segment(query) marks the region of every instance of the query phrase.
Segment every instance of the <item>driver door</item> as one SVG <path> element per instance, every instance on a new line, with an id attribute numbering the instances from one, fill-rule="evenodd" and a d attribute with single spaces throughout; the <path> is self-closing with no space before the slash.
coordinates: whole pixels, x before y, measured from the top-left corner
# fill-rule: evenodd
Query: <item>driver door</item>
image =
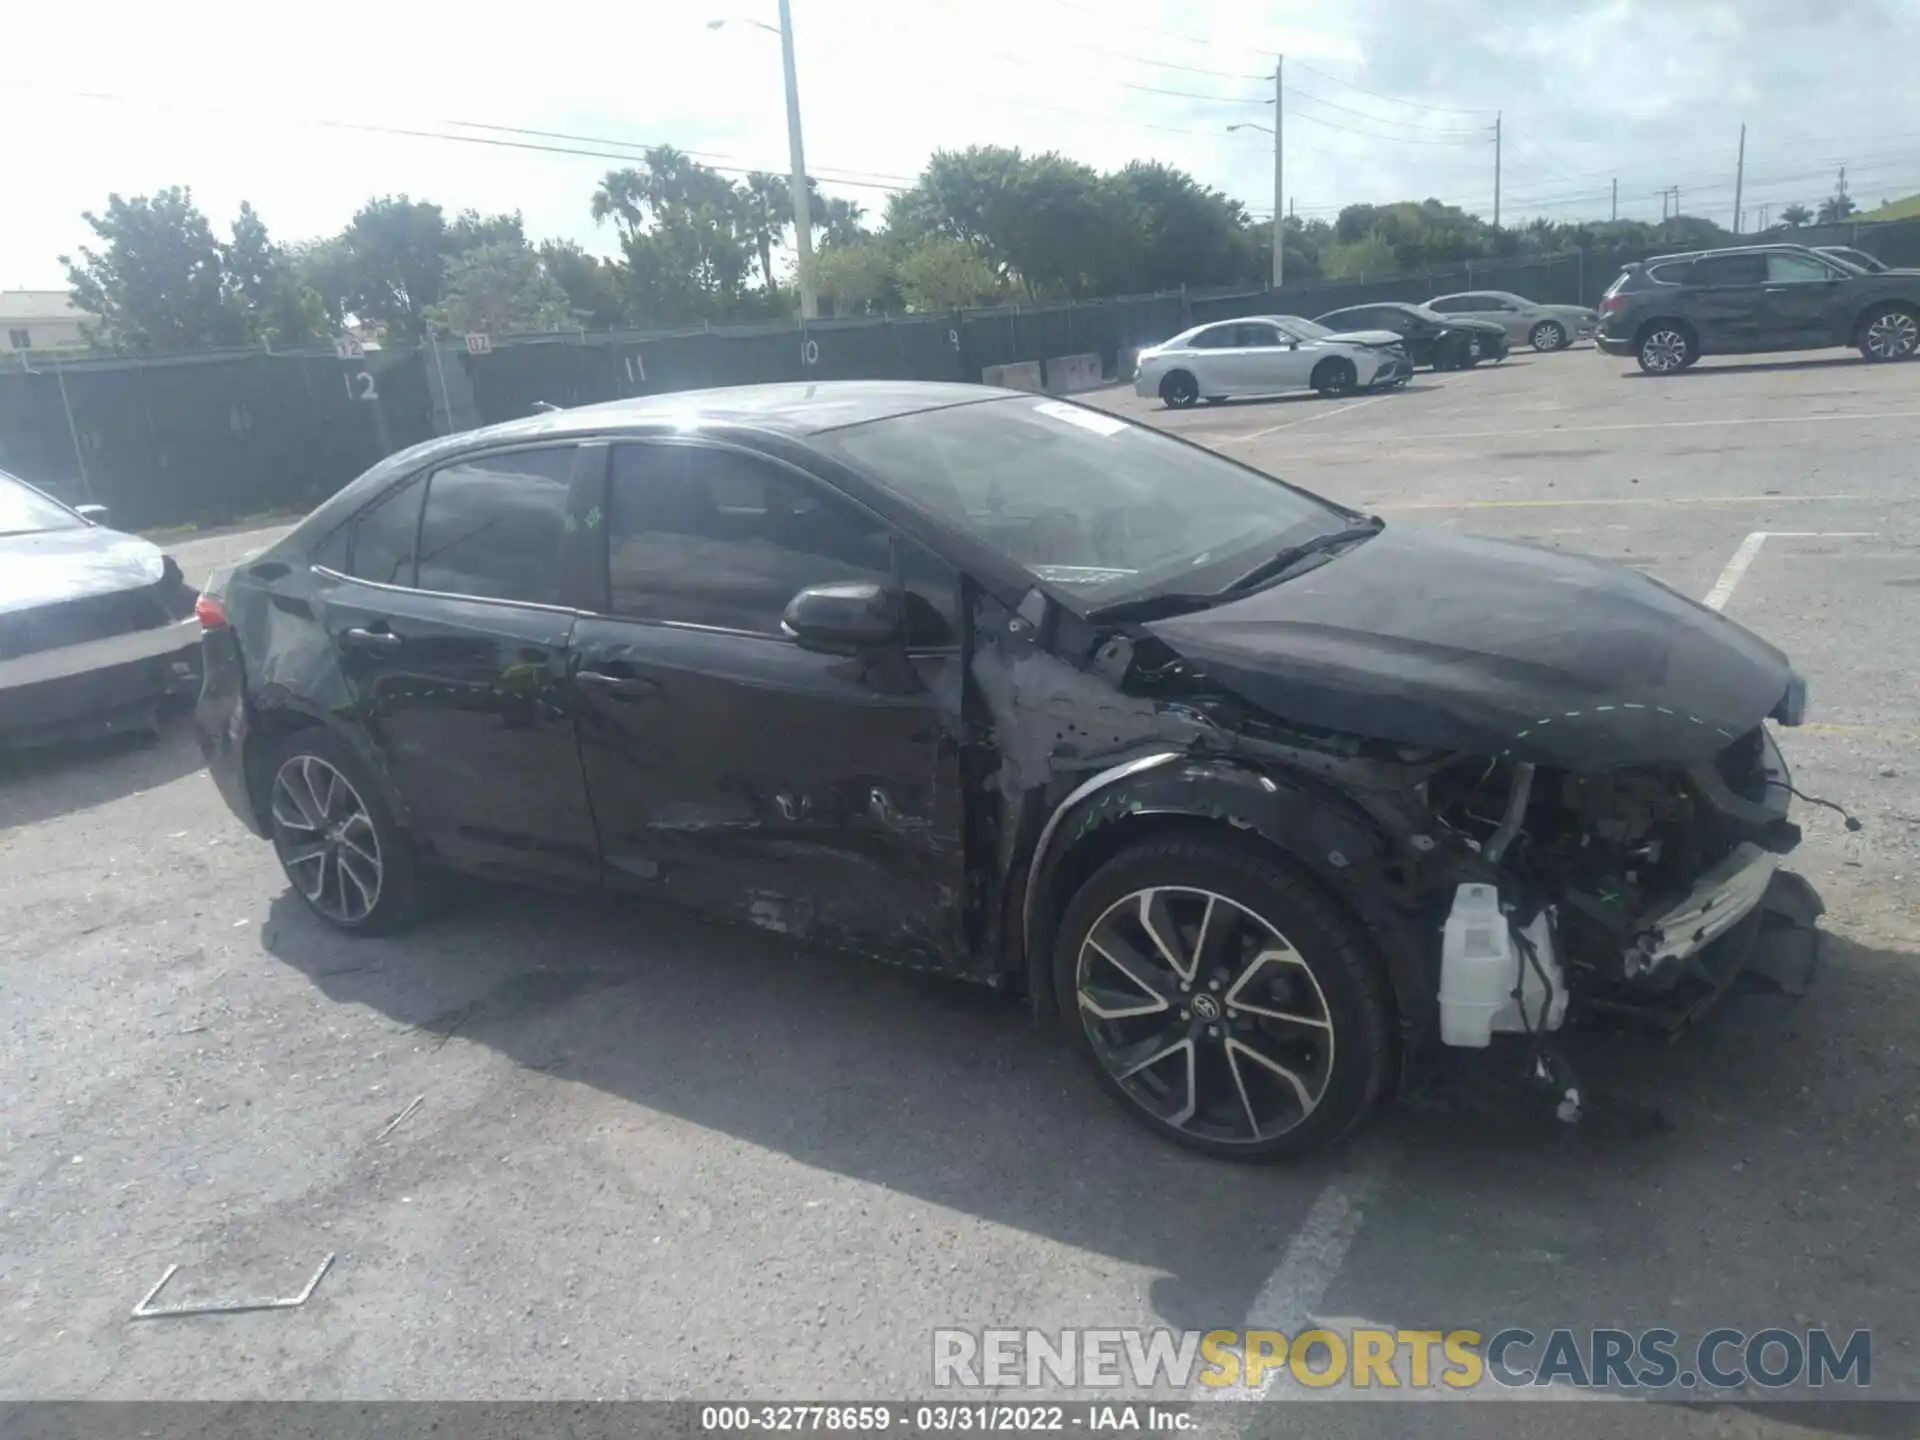
<path id="1" fill-rule="evenodd" d="M 1310 357 L 1305 356 L 1291 336 L 1284 333 L 1274 323 L 1263 321 L 1242 321 L 1235 324 L 1230 374 L 1233 393 L 1244 395 L 1265 395 L 1305 387 Z"/>
<path id="2" fill-rule="evenodd" d="M 605 481 L 605 595 L 572 633 L 580 751 L 607 884 L 661 894 L 699 910 L 896 959 L 946 965 L 959 953 L 963 886 L 957 734 L 961 671 L 958 576 L 806 473 L 754 452 L 703 441 L 617 443 Z M 909 632 L 890 650 L 863 657 L 810 653 L 781 631 L 782 611 L 801 588 L 840 581 L 877 581 L 912 595 Z"/>

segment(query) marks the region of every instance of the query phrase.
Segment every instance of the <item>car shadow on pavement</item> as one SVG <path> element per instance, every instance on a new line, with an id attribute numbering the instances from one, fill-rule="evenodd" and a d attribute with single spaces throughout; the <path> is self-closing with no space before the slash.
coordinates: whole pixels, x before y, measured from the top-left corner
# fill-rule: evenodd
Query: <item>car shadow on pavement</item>
<path id="1" fill-rule="evenodd" d="M 204 762 L 192 729 L 190 705 L 179 702 L 164 709 L 158 736 L 130 732 L 87 741 L 29 749 L 0 750 L 0 832 L 90 808 L 162 785 L 203 768 Z"/>
<path id="2" fill-rule="evenodd" d="M 1385 1192 L 1327 1310 L 1403 1324 L 1665 1324 L 1648 1280 L 1684 1272 L 1696 1305 L 1758 1325 L 1788 1322 L 1771 1256 L 1794 1256 L 1810 1270 L 1791 1307 L 1844 1326 L 1876 1314 L 1873 1264 L 1828 1252 L 1849 1227 L 1914 1199 L 1912 1179 L 1895 1183 L 1920 1077 L 1920 1050 L 1893 1048 L 1887 1019 L 1920 1009 L 1916 958 L 1828 939 L 1823 983 L 1778 1033 L 1758 1034 L 1734 1020 L 1673 1045 L 1641 1038 L 1585 1038 L 1579 1059 L 1598 1120 L 1577 1130 L 1556 1124 L 1532 1100 L 1492 1106 L 1409 1100 L 1387 1109 L 1353 1144 L 1293 1165 L 1255 1166 L 1209 1161 L 1154 1138 L 1118 1111 L 1052 1027 L 1037 1028 L 1022 1002 L 701 922 L 663 907 L 505 890 L 478 897 L 398 938 L 357 940 L 328 931 L 288 892 L 274 900 L 261 940 L 337 1004 L 369 1006 L 414 1030 L 484 1045 L 532 1069 L 841 1174 L 1156 1272 L 1151 1304 L 1171 1327 L 1239 1325 L 1325 1185 L 1363 1163 L 1387 1166 Z M 1824 1195 L 1840 1169 L 1851 1168 L 1851 1196 Z"/>
<path id="3" fill-rule="evenodd" d="M 1311 391 L 1271 396 L 1228 398 L 1216 404 L 1209 403 L 1198 409 L 1223 411 L 1233 409 L 1297 405 L 1312 406 L 1329 401 L 1364 399 L 1392 393 L 1421 393 L 1445 388 L 1436 384 L 1414 382 L 1398 387 L 1398 391 L 1375 391 L 1360 389 L 1343 396 L 1322 396 Z"/>
<path id="4" fill-rule="evenodd" d="M 1869 363 L 1859 353 L 1850 353 L 1794 360 L 1750 361 L 1731 363 L 1715 363 L 1712 356 L 1683 372 L 1681 376 L 1736 376 L 1760 373 L 1778 373 L 1864 366 Z M 1680 378 L 1673 375 L 1653 375 L 1635 368 L 1620 372 L 1628 378 L 1643 380 L 1657 380 Z"/>

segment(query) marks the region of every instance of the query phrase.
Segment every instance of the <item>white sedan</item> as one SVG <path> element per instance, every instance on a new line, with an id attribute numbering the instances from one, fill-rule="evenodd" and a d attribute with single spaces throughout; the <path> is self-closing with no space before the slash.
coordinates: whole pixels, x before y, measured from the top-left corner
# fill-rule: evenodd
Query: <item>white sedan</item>
<path id="1" fill-rule="evenodd" d="M 1256 316 L 1198 326 L 1139 353 L 1134 378 L 1135 392 L 1142 396 L 1158 396 L 1171 408 L 1186 408 L 1202 398 L 1212 405 L 1234 397 L 1270 396 L 1310 388 L 1327 397 L 1404 385 L 1414 372 L 1399 335 L 1383 330 L 1336 333 L 1307 319 L 1291 316 Z"/>

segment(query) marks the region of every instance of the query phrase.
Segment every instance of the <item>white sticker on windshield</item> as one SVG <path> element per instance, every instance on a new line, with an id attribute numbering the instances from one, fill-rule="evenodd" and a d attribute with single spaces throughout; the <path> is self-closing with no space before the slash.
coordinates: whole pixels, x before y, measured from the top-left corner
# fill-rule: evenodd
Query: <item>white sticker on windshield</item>
<path id="1" fill-rule="evenodd" d="M 1104 437 L 1120 433 L 1128 427 L 1125 421 L 1088 409 L 1053 401 L 1037 403 L 1034 407 L 1035 412 L 1075 425 Z"/>

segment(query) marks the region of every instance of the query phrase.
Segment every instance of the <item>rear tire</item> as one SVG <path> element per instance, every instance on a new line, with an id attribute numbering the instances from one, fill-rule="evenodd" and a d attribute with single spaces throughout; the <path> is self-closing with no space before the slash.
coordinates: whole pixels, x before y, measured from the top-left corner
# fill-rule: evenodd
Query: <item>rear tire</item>
<path id="1" fill-rule="evenodd" d="M 1556 321 L 1546 320 L 1535 325 L 1529 335 L 1530 344 L 1538 352 L 1551 353 L 1565 348 L 1568 342 L 1567 330 Z"/>
<path id="2" fill-rule="evenodd" d="M 1864 358 L 1871 362 L 1886 363 L 1914 358 L 1920 351 L 1920 316 L 1911 308 L 1894 302 L 1877 306 L 1863 319 L 1860 330 L 1859 348 Z"/>
<path id="3" fill-rule="evenodd" d="M 1673 374 L 1690 367 L 1698 359 L 1697 346 L 1690 331 L 1675 322 L 1656 321 L 1643 328 L 1636 340 L 1635 349 L 1636 359 L 1644 373 L 1657 375 Z"/>
<path id="4" fill-rule="evenodd" d="M 315 916 L 337 930 L 364 935 L 390 934 L 418 918 L 432 898 L 432 877 L 411 840 L 396 822 L 370 769 L 346 741 L 323 726 L 308 726 L 278 738 L 263 757 L 260 770 L 266 790 L 264 812 L 277 855 L 290 885 Z"/>
<path id="5" fill-rule="evenodd" d="M 1173 1142 L 1217 1157 L 1254 1161 L 1301 1155 L 1339 1141 L 1361 1122 L 1387 1088 L 1392 1058 L 1391 1002 L 1383 968 L 1361 929 L 1304 874 L 1273 853 L 1230 839 L 1177 835 L 1135 844 L 1111 859 L 1079 888 L 1064 914 L 1053 957 L 1056 996 L 1075 1045 L 1106 1087 L 1138 1121 Z"/>
<path id="6" fill-rule="evenodd" d="M 1352 393 L 1357 387 L 1357 370 L 1350 360 L 1338 356 L 1326 358 L 1316 365 L 1310 380 L 1313 389 L 1325 398 L 1335 398 Z"/>
<path id="7" fill-rule="evenodd" d="M 1159 393 L 1166 407 L 1176 409 L 1189 408 L 1195 404 L 1199 397 L 1199 390 L 1195 378 L 1187 371 L 1177 370 L 1168 374 L 1161 383 Z"/>

